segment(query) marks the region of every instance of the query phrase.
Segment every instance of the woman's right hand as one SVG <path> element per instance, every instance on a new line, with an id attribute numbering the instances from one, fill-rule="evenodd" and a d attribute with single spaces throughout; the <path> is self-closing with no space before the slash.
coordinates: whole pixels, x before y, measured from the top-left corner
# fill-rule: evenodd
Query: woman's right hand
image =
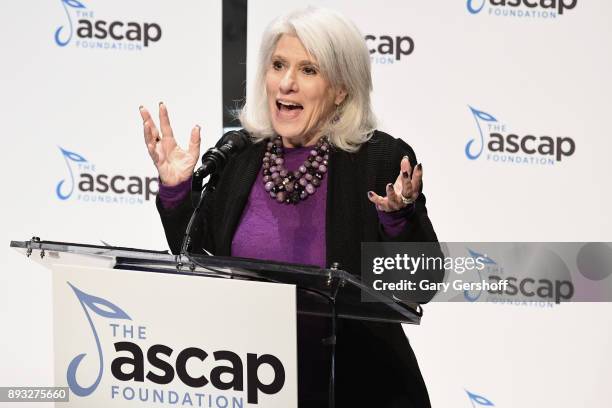
<path id="1" fill-rule="evenodd" d="M 195 166 L 199 159 L 200 145 L 201 140 L 200 135 L 200 126 L 196 125 L 192 130 L 188 149 L 184 150 L 179 147 L 174 138 L 170 123 L 167 109 L 164 103 L 160 102 L 159 107 L 159 119 L 161 131 L 161 136 L 148 111 L 142 105 L 139 109 L 143 121 L 144 135 L 146 145 L 149 153 L 158 171 L 161 183 L 166 186 L 175 186 L 187 180 L 192 176 Z"/>

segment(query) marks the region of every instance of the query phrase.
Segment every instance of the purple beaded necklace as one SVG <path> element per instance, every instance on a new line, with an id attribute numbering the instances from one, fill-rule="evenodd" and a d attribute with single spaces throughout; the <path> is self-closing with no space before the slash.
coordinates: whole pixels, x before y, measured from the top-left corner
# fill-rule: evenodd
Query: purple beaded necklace
<path id="1" fill-rule="evenodd" d="M 267 143 L 266 150 L 263 160 L 263 180 L 265 190 L 269 192 L 271 198 L 281 203 L 292 204 L 297 204 L 301 201 L 307 199 L 309 195 L 313 195 L 327 171 L 329 155 L 329 143 L 326 137 L 321 137 L 315 147 L 311 150 L 307 159 L 296 171 L 289 171 L 284 167 L 283 148 L 281 137 L 277 136 L 274 140 Z"/>

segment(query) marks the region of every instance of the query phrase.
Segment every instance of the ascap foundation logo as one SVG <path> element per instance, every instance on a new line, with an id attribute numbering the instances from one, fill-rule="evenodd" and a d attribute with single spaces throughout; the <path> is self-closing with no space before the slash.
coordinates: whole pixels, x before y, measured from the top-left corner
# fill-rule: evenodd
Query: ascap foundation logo
<path id="1" fill-rule="evenodd" d="M 285 366 L 275 354 L 241 353 L 230 350 L 205 350 L 202 343 L 191 347 L 174 344 L 166 344 L 160 339 L 154 339 L 155 328 L 140 324 L 122 308 L 106 299 L 87 293 L 68 282 L 78 301 L 73 306 L 82 308 L 96 345 L 97 355 L 91 356 L 81 351 L 71 359 L 66 371 L 66 379 L 71 392 L 85 401 L 96 392 L 106 393 L 114 400 L 130 401 L 165 406 L 202 406 L 223 408 L 245 406 L 245 401 L 251 405 L 259 405 L 262 394 L 271 395 L 279 393 L 285 385 Z M 83 344 L 77 347 L 86 349 L 87 345 Z"/>
<path id="2" fill-rule="evenodd" d="M 84 202 L 131 205 L 144 203 L 156 197 L 159 187 L 159 181 L 157 177 L 144 177 L 135 175 L 127 176 L 122 174 L 99 172 L 96 165 L 88 160 L 81 154 L 59 147 L 60 151 L 65 162 L 68 174 L 57 183 L 55 189 L 56 197 L 62 201 L 72 200 Z"/>
<path id="3" fill-rule="evenodd" d="M 553 19 L 567 14 L 567 12 L 573 10 L 577 5 L 577 0 L 467 0 L 466 5 L 467 11 L 473 15 L 484 14 L 495 17 L 506 17 L 526 19 Z"/>
<path id="4" fill-rule="evenodd" d="M 127 21 L 123 18 L 119 19 L 105 15 L 101 18 L 92 9 L 88 8 L 84 1 L 74 0 L 59 0 L 65 13 L 66 21 L 55 30 L 54 37 L 55 43 L 60 47 L 72 46 L 77 48 L 86 49 L 122 51 L 142 51 L 162 38 L 162 28 L 158 23 L 148 22 Z"/>
<path id="5" fill-rule="evenodd" d="M 385 65 L 399 63 L 404 58 L 409 56 L 414 52 L 415 46 L 415 42 L 410 36 L 404 35 L 397 35 L 383 34 L 379 35 L 371 34 L 366 34 L 365 39 L 369 51 L 372 64 Z"/>
<path id="6" fill-rule="evenodd" d="M 476 124 L 477 136 L 469 139 L 465 146 L 464 152 L 467 158 L 472 161 L 480 158 L 497 163 L 523 165 L 557 165 L 576 153 L 576 142 L 571 137 L 559 136 L 535 135 L 536 132 L 510 131 L 510 126 L 498 120 L 496 116 L 482 110 L 468 106 Z"/>

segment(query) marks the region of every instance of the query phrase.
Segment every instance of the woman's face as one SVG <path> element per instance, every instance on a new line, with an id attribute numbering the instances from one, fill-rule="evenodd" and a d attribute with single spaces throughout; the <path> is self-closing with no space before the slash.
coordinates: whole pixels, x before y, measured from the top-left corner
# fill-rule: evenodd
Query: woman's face
<path id="1" fill-rule="evenodd" d="M 320 137 L 321 128 L 330 118 L 334 111 L 336 106 L 344 100 L 346 93 L 342 90 L 334 90 L 323 76 L 318 65 L 317 60 L 308 53 L 298 38 L 294 36 L 283 34 L 278 41 L 266 73 L 266 88 L 268 100 L 268 104 L 272 125 L 276 133 L 282 137 L 285 146 L 290 147 L 315 144 Z"/>

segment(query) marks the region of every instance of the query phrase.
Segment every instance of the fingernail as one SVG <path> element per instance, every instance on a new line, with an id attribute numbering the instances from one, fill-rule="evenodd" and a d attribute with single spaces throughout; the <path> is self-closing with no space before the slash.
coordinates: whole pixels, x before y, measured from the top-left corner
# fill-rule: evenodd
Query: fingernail
<path id="1" fill-rule="evenodd" d="M 143 105 L 140 105 L 139 108 L 139 110 L 142 110 L 143 109 Z"/>
<path id="2" fill-rule="evenodd" d="M 402 159 L 406 159 L 409 160 L 408 156 L 406 155 L 402 157 L 404 158 Z"/>
<path id="3" fill-rule="evenodd" d="M 163 103 L 161 100 L 159 103 L 159 106 L 163 105 Z"/>
<path id="4" fill-rule="evenodd" d="M 388 183 L 386 187 L 388 190 L 393 188 L 393 186 L 390 182 L 389 185 Z"/>
<path id="5" fill-rule="evenodd" d="M 194 126 L 200 130 L 201 128 L 199 124 L 197 124 Z"/>
<path id="6" fill-rule="evenodd" d="M 373 192 L 372 191 L 368 191 L 367 194 L 370 199 L 373 195 Z"/>
<path id="7" fill-rule="evenodd" d="M 421 170 L 422 170 L 422 165 L 420 162 L 417 166 L 418 169 Z"/>
<path id="8" fill-rule="evenodd" d="M 403 177 L 405 178 L 409 178 L 409 173 L 406 171 L 405 170 L 402 174 Z"/>

